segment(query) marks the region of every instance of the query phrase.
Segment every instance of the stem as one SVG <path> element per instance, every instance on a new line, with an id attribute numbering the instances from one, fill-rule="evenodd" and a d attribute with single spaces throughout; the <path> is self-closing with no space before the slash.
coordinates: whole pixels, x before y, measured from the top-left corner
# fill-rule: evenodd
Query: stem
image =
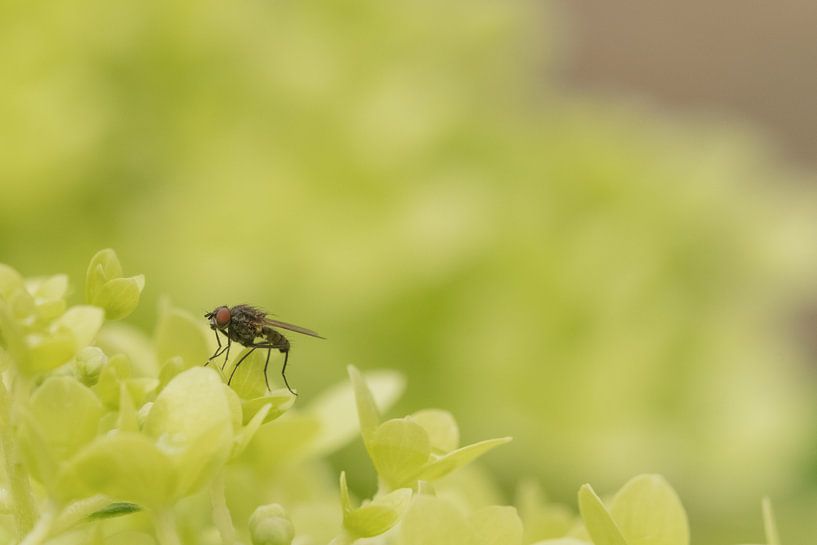
<path id="1" fill-rule="evenodd" d="M 12 403 L 10 394 L 4 383 L 0 379 L 0 450 L 2 450 L 8 481 L 9 491 L 12 499 L 14 515 L 18 537 L 25 535 L 32 531 L 36 517 L 36 511 L 28 473 L 23 463 L 14 437 L 16 427 L 12 422 Z"/>
<path id="2" fill-rule="evenodd" d="M 65 531 L 80 523 L 85 522 L 90 515 L 110 504 L 111 500 L 107 496 L 101 495 L 97 495 L 73 502 L 64 508 L 62 510 L 56 518 L 52 527 L 53 533 L 57 534 Z"/>
<path id="3" fill-rule="evenodd" d="M 224 471 L 222 470 L 216 476 L 212 482 L 210 488 L 210 496 L 212 508 L 212 514 L 213 520 L 222 538 L 224 545 L 234 545 L 236 542 L 236 532 L 234 527 L 229 509 L 226 502 L 225 491 L 225 484 Z"/>
<path id="4" fill-rule="evenodd" d="M 171 507 L 167 507 L 159 511 L 154 511 L 154 522 L 157 539 L 160 545 L 181 545 L 181 541 L 178 534 L 176 526 L 175 516 Z"/>
<path id="5" fill-rule="evenodd" d="M 20 545 L 39 545 L 46 540 L 50 533 L 54 519 L 54 512 L 52 507 L 42 513 L 33 529 L 29 532 L 21 542 Z"/>

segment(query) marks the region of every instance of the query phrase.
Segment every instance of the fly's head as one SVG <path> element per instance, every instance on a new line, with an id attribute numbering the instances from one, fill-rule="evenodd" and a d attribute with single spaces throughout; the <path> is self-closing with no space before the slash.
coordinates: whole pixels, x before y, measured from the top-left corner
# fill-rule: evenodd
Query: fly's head
<path id="1" fill-rule="evenodd" d="M 205 318 L 208 318 L 210 322 L 210 328 L 214 330 L 224 330 L 230 323 L 232 318 L 230 308 L 226 306 L 219 306 L 209 313 L 205 314 Z"/>

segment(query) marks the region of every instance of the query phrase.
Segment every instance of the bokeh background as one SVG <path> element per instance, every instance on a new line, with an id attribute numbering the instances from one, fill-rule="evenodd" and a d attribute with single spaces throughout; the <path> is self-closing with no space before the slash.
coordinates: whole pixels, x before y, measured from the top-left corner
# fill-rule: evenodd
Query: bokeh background
<path id="1" fill-rule="evenodd" d="M 509 502 L 521 480 L 539 481 L 551 498 L 571 504 L 581 482 L 611 491 L 637 472 L 662 472 L 678 488 L 690 512 L 695 544 L 760 541 L 759 497 L 769 493 L 776 505 L 784 542 L 805 543 L 817 537 L 817 262 L 814 170 L 816 9 L 806 2 L 553 2 L 518 0 L 371 0 L 121 1 L 82 0 L 53 4 L 13 0 L 0 5 L 0 259 L 28 275 L 70 271 L 79 301 L 86 262 L 100 247 L 115 247 L 129 273 L 146 273 L 144 301 L 130 321 L 150 332 L 161 296 L 196 313 L 239 302 L 260 304 L 284 319 L 320 330 L 329 340 L 294 339 L 289 378 L 306 397 L 344 378 L 346 364 L 402 369 L 410 381 L 402 408 L 444 407 L 456 414 L 466 441 L 511 433 L 516 441 L 485 460 Z M 360 444 L 336 455 L 337 466 L 366 468 Z"/>

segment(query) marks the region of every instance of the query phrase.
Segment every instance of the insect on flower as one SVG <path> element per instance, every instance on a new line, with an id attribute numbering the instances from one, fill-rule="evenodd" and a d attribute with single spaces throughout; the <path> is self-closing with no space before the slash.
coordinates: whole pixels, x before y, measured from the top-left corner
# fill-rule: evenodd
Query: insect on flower
<path id="1" fill-rule="evenodd" d="M 228 360 L 232 341 L 251 349 L 243 355 L 235 365 L 228 380 L 229 385 L 240 364 L 257 349 L 268 349 L 264 369 L 265 382 L 268 390 L 270 389 L 267 373 L 271 349 L 276 349 L 284 355 L 284 361 L 281 373 L 285 384 L 288 390 L 295 395 L 289 384 L 285 375 L 290 347 L 288 339 L 274 328 L 283 329 L 319 338 L 323 338 L 312 330 L 270 318 L 264 310 L 248 305 L 238 305 L 231 307 L 221 305 L 205 315 L 210 321 L 210 327 L 215 333 L 218 344 L 218 348 L 205 364 L 206 367 L 214 359 L 225 353 L 225 357 L 222 369 Z M 225 336 L 227 340 L 225 347 L 221 342 L 219 332 Z"/>

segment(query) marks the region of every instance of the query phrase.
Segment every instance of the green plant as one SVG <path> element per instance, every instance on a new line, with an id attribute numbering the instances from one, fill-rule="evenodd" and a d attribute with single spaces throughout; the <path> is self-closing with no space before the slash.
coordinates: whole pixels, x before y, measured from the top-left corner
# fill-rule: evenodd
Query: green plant
<path id="1" fill-rule="evenodd" d="M 224 376 L 244 353 L 237 350 L 223 372 L 218 366 L 202 367 L 214 343 L 203 321 L 165 301 L 152 339 L 115 321 L 128 315 L 138 303 L 145 282 L 142 276 L 124 277 L 116 253 L 105 249 L 92 258 L 86 281 L 86 305 L 67 306 L 69 283 L 64 275 L 27 280 L 7 265 L 0 265 L 0 412 L 3 465 L 0 495 L 0 542 L 35 544 L 113 543 L 122 545 L 200 543 L 275 545 L 331 543 L 345 545 L 372 538 L 368 543 L 411 545 L 584 545 L 688 545 L 689 535 L 686 514 L 673 489 L 660 476 L 646 475 L 633 478 L 605 505 L 587 484 L 579 492 L 580 519 L 564 508 L 542 500 L 536 487 L 521 488 L 517 507 L 492 505 L 471 493 L 477 478 L 467 472 L 454 473 L 511 438 L 497 438 L 461 446 L 457 423 L 449 412 L 430 408 L 402 418 L 384 420 L 381 415 L 402 392 L 402 377 L 392 372 L 361 373 L 350 365 L 350 383 L 333 387 L 300 409 L 285 388 L 268 391 L 259 377 L 264 361 L 250 357 L 227 387 Z M 379 480 L 374 497 L 359 504 L 352 498 L 344 471 L 337 490 L 324 458 L 359 432 Z M 779 545 L 768 501 L 763 505 L 768 545 Z"/>

